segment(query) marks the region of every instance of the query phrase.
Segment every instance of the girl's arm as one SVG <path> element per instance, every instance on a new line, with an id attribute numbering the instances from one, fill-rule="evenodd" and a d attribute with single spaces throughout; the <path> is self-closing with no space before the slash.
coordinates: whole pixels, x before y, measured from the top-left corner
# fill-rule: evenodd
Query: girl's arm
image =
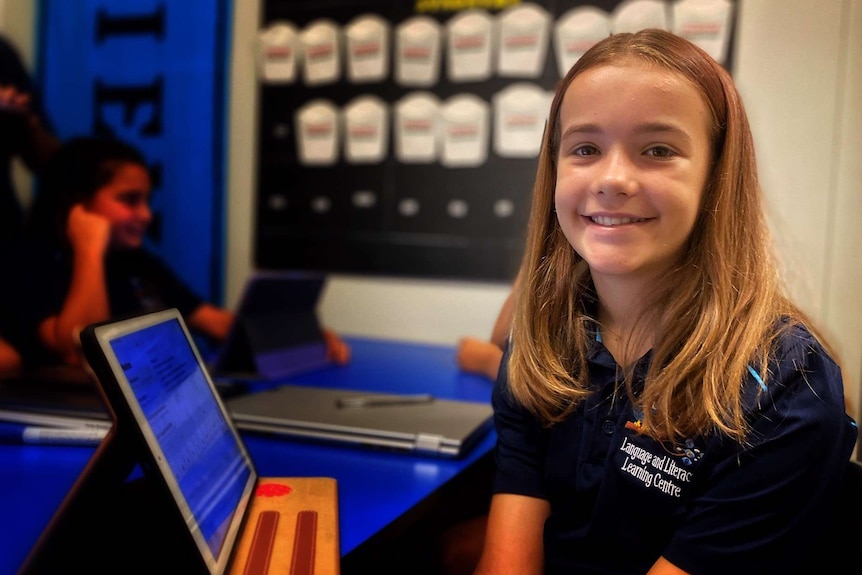
<path id="1" fill-rule="evenodd" d="M 207 303 L 203 303 L 194 310 L 188 319 L 189 327 L 202 333 L 218 342 L 225 341 L 234 320 L 234 313 Z"/>
<path id="2" fill-rule="evenodd" d="M 503 349 L 494 343 L 476 338 L 464 337 L 458 343 L 456 357 L 459 368 L 465 371 L 482 375 L 491 380 L 496 380 L 503 354 Z"/>
<path id="3" fill-rule="evenodd" d="M 70 285 L 62 307 L 58 314 L 47 318 L 39 325 L 39 336 L 45 346 L 56 353 L 65 363 L 76 365 L 80 363 L 78 335 L 81 329 L 94 322 L 107 320 L 110 313 L 105 276 L 104 257 L 110 240 L 111 226 L 105 218 L 88 212 L 82 205 L 76 205 L 70 210 L 67 226 L 67 233 L 72 249 L 72 275 Z"/>
<path id="4" fill-rule="evenodd" d="M 515 300 L 520 279 L 516 277 L 511 289 L 495 321 L 489 341 L 471 337 L 462 338 L 458 343 L 456 357 L 459 368 L 465 371 L 482 375 L 491 380 L 496 380 L 503 354 L 503 350 L 510 333 Z"/>
<path id="5" fill-rule="evenodd" d="M 682 570 L 671 563 L 663 557 L 660 557 L 647 573 L 647 575 L 690 575 L 689 572 Z"/>
<path id="6" fill-rule="evenodd" d="M 546 500 L 521 495 L 507 494 L 497 494 L 492 497 L 484 548 L 474 575 L 542 575 L 544 567 L 543 534 L 544 523 L 550 512 L 550 507 Z"/>
<path id="7" fill-rule="evenodd" d="M 16 371 L 21 367 L 22 363 L 21 357 L 13 346 L 1 338 L 0 339 L 0 374 Z"/>
<path id="8" fill-rule="evenodd" d="M 343 340 L 337 333 L 332 330 L 327 328 L 323 328 L 323 332 L 326 348 L 327 358 L 331 361 L 338 365 L 345 365 L 350 362 L 351 354 L 351 349 L 348 343 Z"/>
<path id="9" fill-rule="evenodd" d="M 505 346 L 507 340 L 511 329 L 514 310 L 515 302 L 520 284 L 520 273 L 515 279 L 508 295 L 499 313 L 492 330 L 491 341 L 501 349 Z"/>

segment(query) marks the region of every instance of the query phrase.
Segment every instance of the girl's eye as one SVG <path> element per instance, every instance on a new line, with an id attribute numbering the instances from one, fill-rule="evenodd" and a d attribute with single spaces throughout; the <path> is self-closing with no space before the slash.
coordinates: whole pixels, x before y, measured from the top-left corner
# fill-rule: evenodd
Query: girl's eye
<path id="1" fill-rule="evenodd" d="M 133 193 L 124 194 L 119 196 L 119 201 L 125 205 L 129 207 L 133 208 L 141 204 L 146 202 L 146 196 L 142 193 L 133 192 Z"/>
<path id="2" fill-rule="evenodd" d="M 676 154 L 673 150 L 665 146 L 654 146 L 648 149 L 647 149 L 645 153 L 646 155 L 658 158 L 670 158 L 675 156 Z"/>
<path id="3" fill-rule="evenodd" d="M 598 153 L 598 149 L 594 146 L 587 144 L 576 147 L 572 150 L 572 155 L 584 157 L 594 155 Z"/>

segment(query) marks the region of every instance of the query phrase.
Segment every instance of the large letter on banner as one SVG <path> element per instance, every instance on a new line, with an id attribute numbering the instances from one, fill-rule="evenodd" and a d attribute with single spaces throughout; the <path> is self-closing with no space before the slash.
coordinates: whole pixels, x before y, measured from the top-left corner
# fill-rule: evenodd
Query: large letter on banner
<path id="1" fill-rule="evenodd" d="M 224 215 L 224 133 L 225 70 L 229 0 L 42 0 L 40 11 L 40 83 L 47 112 L 60 138 L 110 133 L 134 145 L 146 155 L 154 176 L 153 210 L 154 220 L 146 246 L 165 260 L 198 294 L 217 303 L 222 295 Z"/>

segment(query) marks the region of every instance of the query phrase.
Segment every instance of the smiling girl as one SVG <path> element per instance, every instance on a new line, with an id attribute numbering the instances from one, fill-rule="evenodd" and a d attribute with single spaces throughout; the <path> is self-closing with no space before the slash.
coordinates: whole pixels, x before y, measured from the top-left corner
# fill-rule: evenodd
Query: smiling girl
<path id="1" fill-rule="evenodd" d="M 23 282 L 21 292 L 15 299 L 21 303 L 17 312 L 22 334 L 18 347 L 28 364 L 60 362 L 78 364 L 78 332 L 89 324 L 111 318 L 174 307 L 178 309 L 191 329 L 217 343 L 225 339 L 234 318 L 233 312 L 206 302 L 189 288 L 166 264 L 144 247 L 144 237 L 153 219 L 149 205 L 152 188 L 151 176 L 144 157 L 134 148 L 118 140 L 83 137 L 66 141 L 50 161 L 32 211 L 27 246 L 17 257 Z M 329 356 L 337 363 L 349 362 L 349 346 L 329 330 L 325 330 Z"/>
<path id="2" fill-rule="evenodd" d="M 841 371 L 802 312 L 785 297 L 771 256 L 749 127 L 740 98 L 728 73 L 696 45 L 662 30 L 646 30 L 633 34 L 615 34 L 598 43 L 577 62 L 557 87 L 540 156 L 511 336 L 494 393 L 497 468 L 485 547 L 476 574 L 661 574 L 796 573 L 813 547 L 812 527 L 824 521 L 857 436 L 856 425 L 845 413 Z"/>
<path id="3" fill-rule="evenodd" d="M 218 342 L 225 337 L 233 318 L 232 313 L 204 301 L 182 282 L 170 268 L 143 247 L 144 236 L 152 220 L 149 204 L 152 183 L 145 159 L 137 150 L 118 140 L 83 137 L 64 142 L 46 168 L 28 226 L 28 238 L 18 256 L 23 284 L 18 299 L 21 309 L 17 312 L 22 330 L 33 337 L 25 338 L 19 348 L 28 364 L 52 363 L 58 360 L 71 364 L 78 364 L 77 332 L 88 324 L 119 316 L 167 307 L 178 307 L 191 328 Z"/>

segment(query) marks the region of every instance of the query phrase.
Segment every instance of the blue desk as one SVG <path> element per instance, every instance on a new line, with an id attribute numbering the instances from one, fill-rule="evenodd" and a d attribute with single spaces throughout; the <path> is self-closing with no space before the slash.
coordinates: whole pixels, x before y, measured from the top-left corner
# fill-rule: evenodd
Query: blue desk
<path id="1" fill-rule="evenodd" d="M 341 553 L 343 558 L 362 553 L 362 548 L 387 533 L 395 533 L 420 519 L 429 499 L 437 496 L 456 479 L 488 460 L 496 438 L 493 429 L 464 459 L 450 460 L 350 447 L 341 447 L 243 434 L 261 476 L 324 476 L 337 478 L 339 492 Z M 87 447 L 0 445 L 0 575 L 15 573 L 94 450 Z M 349 366 L 331 368 L 291 378 L 292 383 L 361 390 L 415 393 L 427 392 L 445 398 L 490 402 L 492 383 L 482 378 L 459 372 L 455 362 L 455 350 L 451 347 L 350 338 L 352 360 Z"/>

